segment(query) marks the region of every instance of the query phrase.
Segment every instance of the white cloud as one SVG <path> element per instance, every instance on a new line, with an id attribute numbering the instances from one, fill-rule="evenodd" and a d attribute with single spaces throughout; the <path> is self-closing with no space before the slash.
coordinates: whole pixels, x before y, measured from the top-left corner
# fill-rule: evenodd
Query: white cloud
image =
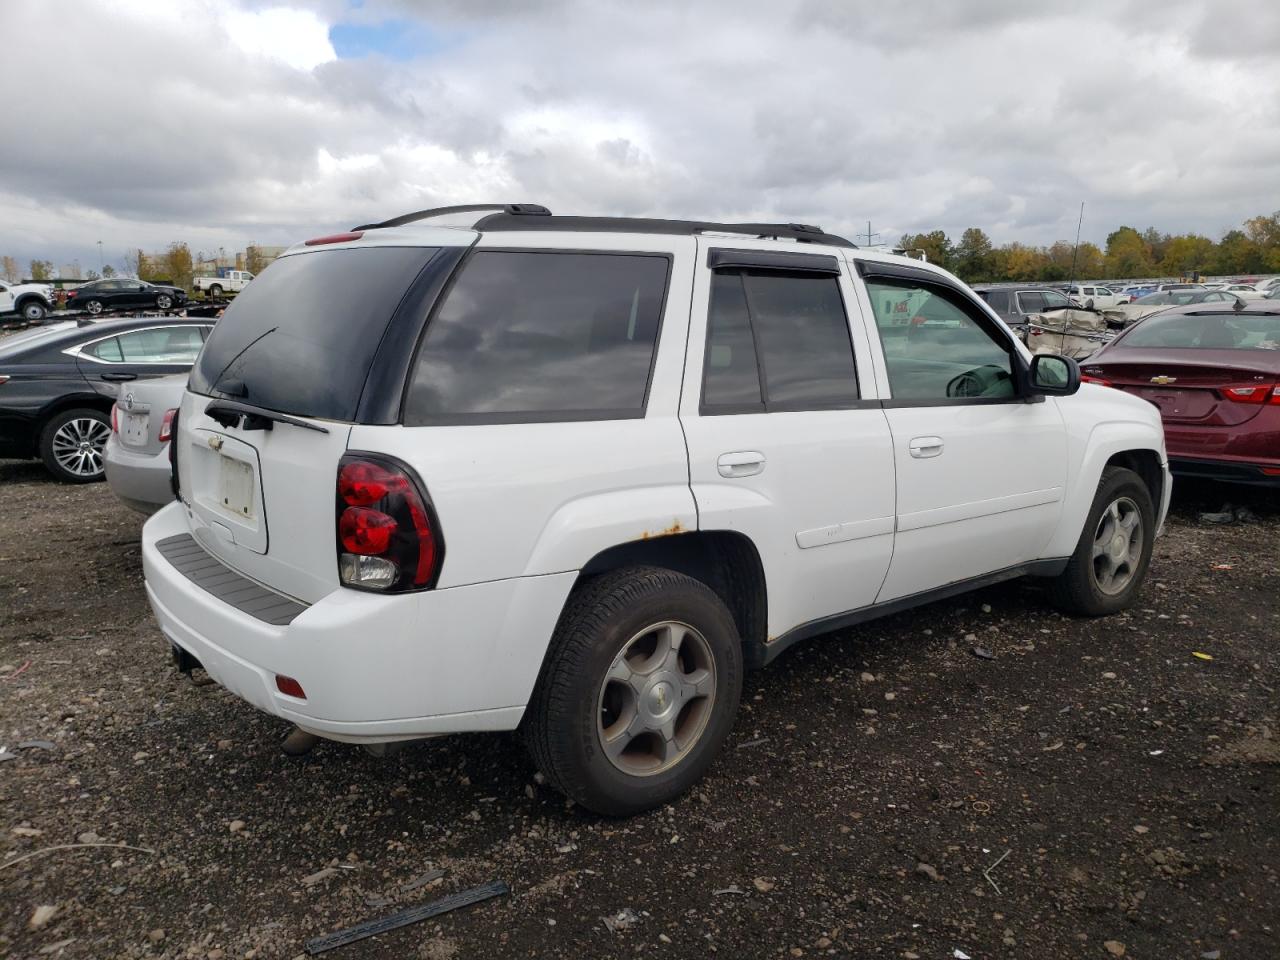
<path id="1" fill-rule="evenodd" d="M 187 238 L 194 248 L 280 242 L 436 204 L 502 200 L 543 202 L 557 212 L 811 221 L 851 235 L 867 224 L 891 241 L 906 231 L 982 226 L 998 241 L 1045 243 L 1073 236 L 1080 200 L 1086 201 L 1085 236 L 1098 242 L 1119 223 L 1213 233 L 1280 205 L 1280 62 L 1257 51 L 1280 49 L 1280 16 L 1259 0 L 1223 0 L 1251 35 L 1237 55 L 1209 34 L 1221 29 L 1195 0 L 1079 0 L 1070 4 L 980 0 L 899 4 L 854 0 L 610 3 L 594 0 L 368 0 L 358 9 L 341 0 L 261 4 L 246 0 L 5 0 L 5 34 L 36 37 L 58 22 L 57 70 L 42 45 L 14 45 L 5 52 L 11 86 L 0 153 L 0 253 L 95 261 L 97 238 L 111 251 Z M 375 26 L 392 15 L 425 38 L 422 56 L 337 60 L 327 30 L 345 16 Z"/>

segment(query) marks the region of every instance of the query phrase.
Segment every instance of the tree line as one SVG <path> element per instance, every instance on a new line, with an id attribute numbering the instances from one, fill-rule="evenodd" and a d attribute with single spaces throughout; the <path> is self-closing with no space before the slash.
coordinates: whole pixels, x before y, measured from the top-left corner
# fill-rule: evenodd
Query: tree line
<path id="1" fill-rule="evenodd" d="M 1246 221 L 1241 229 L 1228 230 L 1218 241 L 1193 233 L 1170 235 L 1150 227 L 1141 232 L 1130 226 L 1121 226 L 1107 236 L 1104 250 L 1089 241 L 1076 246 L 1063 240 L 1041 248 L 1015 241 L 996 248 L 983 230 L 974 226 L 965 230 L 956 244 L 942 230 L 902 236 L 900 248 L 925 252 L 929 261 L 950 270 L 967 282 L 1033 281 L 1038 282 L 1192 276 L 1237 276 L 1280 272 L 1280 210 L 1268 216 L 1257 216 Z"/>

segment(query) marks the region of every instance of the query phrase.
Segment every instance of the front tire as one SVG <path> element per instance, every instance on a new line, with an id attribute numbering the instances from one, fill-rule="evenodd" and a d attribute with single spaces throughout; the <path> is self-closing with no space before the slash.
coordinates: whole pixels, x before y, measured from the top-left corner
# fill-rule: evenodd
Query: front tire
<path id="1" fill-rule="evenodd" d="M 38 323 L 44 320 L 47 315 L 48 311 L 47 307 L 41 302 L 37 300 L 28 300 L 20 307 L 20 312 L 24 320 L 29 323 Z"/>
<path id="2" fill-rule="evenodd" d="M 1155 535 L 1155 510 L 1150 492 L 1141 478 L 1131 470 L 1112 466 L 1105 469 L 1079 541 L 1065 571 L 1050 583 L 1050 592 L 1054 605 L 1064 613 L 1092 617 L 1109 615 L 1128 608 L 1134 602 L 1148 571 Z"/>
<path id="3" fill-rule="evenodd" d="M 41 433 L 39 444 L 40 456 L 46 467 L 59 481 L 70 483 L 89 483 L 104 479 L 103 450 L 110 433 L 110 423 L 107 415 L 97 410 L 86 408 L 77 408 L 57 414 L 47 423 Z"/>
<path id="4" fill-rule="evenodd" d="M 733 726 L 742 686 L 742 648 L 732 616 L 719 597 L 702 582 L 660 567 L 628 567 L 592 578 L 574 591 L 560 617 L 542 673 L 522 726 L 532 758 L 551 784 L 585 808 L 609 816 L 627 816 L 670 802 L 703 777 Z"/>
<path id="5" fill-rule="evenodd" d="M 168 295 L 162 294 L 157 296 L 156 303 L 157 308 L 162 311 L 166 311 L 170 310 L 173 304 L 173 299 Z"/>

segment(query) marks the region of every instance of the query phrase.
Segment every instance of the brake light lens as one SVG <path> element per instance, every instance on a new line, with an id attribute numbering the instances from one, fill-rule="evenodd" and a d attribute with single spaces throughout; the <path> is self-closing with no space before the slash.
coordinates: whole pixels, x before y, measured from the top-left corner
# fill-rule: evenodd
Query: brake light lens
<path id="1" fill-rule="evenodd" d="M 163 418 L 158 438 L 159 442 L 164 443 L 170 441 L 172 437 L 173 424 L 177 413 L 177 408 L 166 410 Z"/>
<path id="2" fill-rule="evenodd" d="M 1113 382 L 1101 377 L 1082 374 L 1081 378 L 1081 382 L 1086 383 L 1092 383 L 1108 387 L 1113 387 Z"/>
<path id="3" fill-rule="evenodd" d="M 444 547 L 437 520 L 422 485 L 410 467 L 392 458 L 379 455 L 351 454 L 340 461 L 337 479 L 336 514 L 338 565 L 342 585 L 388 593 L 432 588 L 438 578 Z"/>
<path id="4" fill-rule="evenodd" d="M 118 406 L 114 403 L 111 408 L 111 432 L 118 435 L 119 431 L 118 426 Z"/>
<path id="5" fill-rule="evenodd" d="M 1236 403 L 1259 405 L 1269 402 L 1280 403 L 1280 388 L 1269 386 L 1256 386 L 1227 388 L 1222 391 L 1223 398 Z"/>
<path id="6" fill-rule="evenodd" d="M 363 231 L 352 231 L 341 233 L 323 236 L 304 241 L 304 246 L 311 246 L 354 241 L 360 239 L 363 235 Z"/>

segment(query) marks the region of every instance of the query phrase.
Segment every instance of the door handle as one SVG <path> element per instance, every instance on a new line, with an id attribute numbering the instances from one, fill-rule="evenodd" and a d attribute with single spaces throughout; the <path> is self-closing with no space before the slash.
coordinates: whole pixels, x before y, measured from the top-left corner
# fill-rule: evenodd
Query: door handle
<path id="1" fill-rule="evenodd" d="M 101 374 L 101 379 L 105 381 L 116 382 L 131 381 L 137 379 L 137 374 L 120 372 L 106 372 Z"/>
<path id="2" fill-rule="evenodd" d="M 944 451 L 944 444 L 942 439 L 938 437 L 919 437 L 911 439 L 908 450 L 913 458 L 924 459 L 938 456 Z"/>
<path id="3" fill-rule="evenodd" d="M 728 478 L 737 478 L 751 476 L 760 474 L 765 467 L 766 459 L 763 453 L 756 451 L 740 451 L 722 454 L 717 461 L 718 472 L 722 476 Z"/>

